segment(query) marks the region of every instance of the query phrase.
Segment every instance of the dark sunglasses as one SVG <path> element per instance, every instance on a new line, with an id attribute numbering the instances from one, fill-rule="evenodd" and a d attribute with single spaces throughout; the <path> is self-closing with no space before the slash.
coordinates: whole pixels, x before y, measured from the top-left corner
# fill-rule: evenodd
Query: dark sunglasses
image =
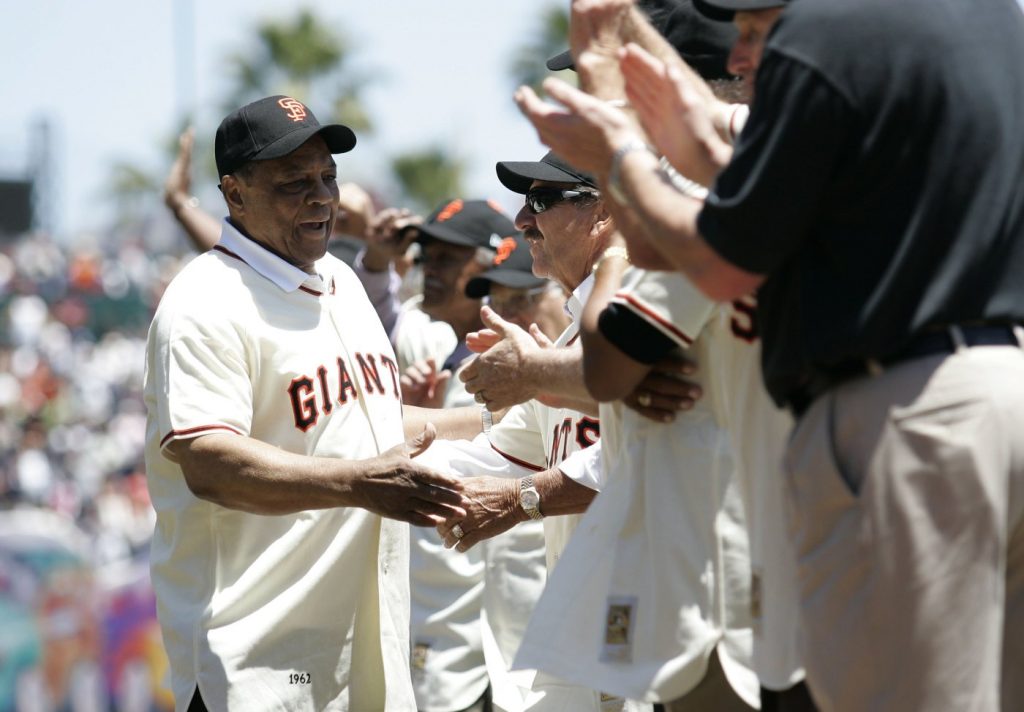
<path id="1" fill-rule="evenodd" d="M 546 187 L 530 189 L 525 195 L 525 203 L 530 212 L 536 215 L 547 210 L 561 202 L 569 200 L 578 200 L 584 198 L 595 197 L 599 194 L 595 191 L 583 190 L 571 190 Z"/>

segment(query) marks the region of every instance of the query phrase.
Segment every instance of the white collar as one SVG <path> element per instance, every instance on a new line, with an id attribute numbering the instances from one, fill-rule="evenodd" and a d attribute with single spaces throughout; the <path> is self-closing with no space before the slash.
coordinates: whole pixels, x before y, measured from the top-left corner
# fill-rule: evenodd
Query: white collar
<path id="1" fill-rule="evenodd" d="M 565 310 L 572 320 L 575 325 L 579 327 L 581 323 L 584 307 L 592 291 L 595 279 L 595 275 L 591 273 L 574 289 L 565 305 Z"/>
<path id="2" fill-rule="evenodd" d="M 323 292 L 324 288 L 323 281 L 315 274 L 311 275 L 271 252 L 255 241 L 241 233 L 226 217 L 223 222 L 221 237 L 216 247 L 240 259 L 261 275 L 275 284 L 284 291 L 293 292 L 305 284 Z M 321 260 L 317 262 L 318 271 L 321 275 Z"/>

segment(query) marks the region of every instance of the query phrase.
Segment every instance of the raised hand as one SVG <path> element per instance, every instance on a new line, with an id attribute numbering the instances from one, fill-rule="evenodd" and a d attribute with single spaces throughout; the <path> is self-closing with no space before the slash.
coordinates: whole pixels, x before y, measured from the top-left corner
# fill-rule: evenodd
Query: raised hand
<path id="1" fill-rule="evenodd" d="M 657 58 L 636 44 L 628 44 L 621 54 L 621 69 L 626 81 L 626 94 L 644 129 L 658 150 L 681 174 L 703 185 L 710 185 L 719 171 L 731 158 L 732 148 L 719 135 L 715 127 L 711 107 L 696 82 L 700 80 Z"/>
<path id="2" fill-rule="evenodd" d="M 417 362 L 407 368 L 400 378 L 403 403 L 426 408 L 442 408 L 448 384 L 452 375 L 451 371 L 446 369 L 438 372 L 433 357 Z"/>
<path id="3" fill-rule="evenodd" d="M 371 221 L 366 234 L 367 249 L 363 259 L 364 265 L 371 271 L 381 271 L 387 268 L 388 264 L 404 255 L 407 249 L 418 236 L 418 230 L 414 229 L 423 221 L 421 217 L 404 208 L 388 208 L 378 213 Z"/>
<path id="4" fill-rule="evenodd" d="M 542 142 L 577 168 L 595 174 L 602 182 L 606 179 L 614 149 L 629 141 L 640 138 L 635 124 L 623 111 L 556 79 L 547 79 L 543 86 L 546 93 L 564 106 L 560 107 L 542 101 L 529 87 L 520 87 L 515 94 L 517 105 L 534 126 Z"/>
<path id="5" fill-rule="evenodd" d="M 467 392 L 473 394 L 477 401 L 494 412 L 529 400 L 537 396 L 540 388 L 529 366 L 530 354 L 542 348 L 536 336 L 503 319 L 489 307 L 481 307 L 481 317 L 486 327 L 487 339 L 491 344 L 485 351 L 477 356 L 459 373 L 459 377 L 465 384 Z"/>
<path id="6" fill-rule="evenodd" d="M 178 151 L 164 184 L 164 202 L 173 211 L 179 210 L 191 197 L 191 160 L 194 143 L 195 128 L 190 126 L 178 138 Z"/>

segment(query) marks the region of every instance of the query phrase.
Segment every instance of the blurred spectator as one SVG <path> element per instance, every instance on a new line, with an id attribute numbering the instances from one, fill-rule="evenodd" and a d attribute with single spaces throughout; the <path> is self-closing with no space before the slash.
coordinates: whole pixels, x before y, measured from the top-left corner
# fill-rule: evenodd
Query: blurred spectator
<path id="1" fill-rule="evenodd" d="M 170 276 L 180 268 L 179 257 L 147 255 L 142 246 L 130 241 L 105 250 L 90 246 L 68 251 L 43 234 L 31 234 L 0 247 L 0 632 L 0 711 L 41 709 L 154 711 L 169 709 L 164 662 L 146 564 L 154 517 L 145 485 L 142 463 L 145 417 L 140 391 L 146 332 L 151 311 Z"/>

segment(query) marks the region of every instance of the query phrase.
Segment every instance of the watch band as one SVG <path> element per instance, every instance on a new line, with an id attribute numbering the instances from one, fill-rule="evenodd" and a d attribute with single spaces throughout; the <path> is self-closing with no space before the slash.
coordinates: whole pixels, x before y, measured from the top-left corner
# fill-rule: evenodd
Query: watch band
<path id="1" fill-rule="evenodd" d="M 606 259 L 613 258 L 619 258 L 624 260 L 629 264 L 629 254 L 626 247 L 620 245 L 616 245 L 607 248 L 593 264 L 592 271 L 596 272 L 601 265 Z"/>
<path id="2" fill-rule="evenodd" d="M 543 519 L 543 515 L 539 509 L 540 501 L 540 496 L 534 485 L 532 476 L 525 476 L 520 481 L 520 505 L 524 511 L 531 519 L 536 520 Z"/>

